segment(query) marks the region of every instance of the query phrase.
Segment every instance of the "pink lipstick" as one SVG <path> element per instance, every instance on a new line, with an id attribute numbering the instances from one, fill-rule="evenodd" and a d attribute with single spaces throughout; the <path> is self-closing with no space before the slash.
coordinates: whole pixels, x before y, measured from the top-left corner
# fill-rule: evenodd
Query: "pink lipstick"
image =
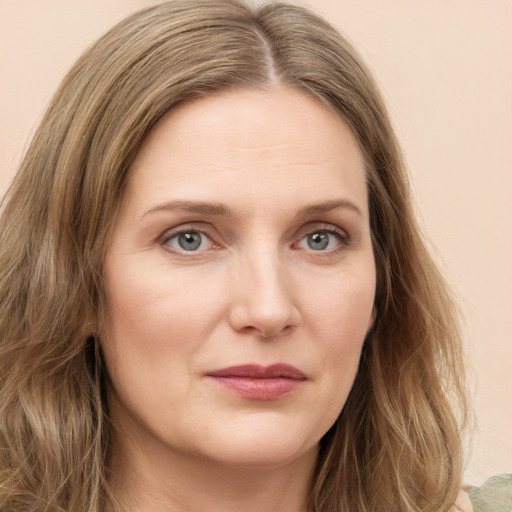
<path id="1" fill-rule="evenodd" d="M 246 365 L 234 366 L 206 373 L 206 375 L 216 381 L 219 385 L 248 399 L 264 401 L 276 400 L 300 388 L 306 379 L 305 375 L 299 370 L 292 366 L 284 364 L 275 364 L 267 367 L 250 364 Z"/>

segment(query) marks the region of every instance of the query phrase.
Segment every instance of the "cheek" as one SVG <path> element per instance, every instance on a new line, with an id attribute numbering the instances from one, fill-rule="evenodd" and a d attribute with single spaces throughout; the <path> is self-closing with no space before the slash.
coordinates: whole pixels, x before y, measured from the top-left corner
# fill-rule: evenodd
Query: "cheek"
<path id="1" fill-rule="evenodd" d="M 198 323 L 191 294 L 186 292 L 194 288 L 181 284 L 176 274 L 171 280 L 170 272 L 158 265 L 138 264 L 138 259 L 117 258 L 114 266 L 107 261 L 105 271 L 105 289 L 107 306 L 104 325 L 100 334 L 106 365 L 111 379 L 119 391 L 128 387 L 143 389 L 146 384 L 156 385 L 157 380 L 167 381 L 171 375 L 181 374 L 187 370 L 185 363 L 189 354 L 199 343 L 203 326 Z"/>
<path id="2" fill-rule="evenodd" d="M 106 268 L 105 287 L 107 307 L 104 326 L 100 333 L 100 337 L 106 365 L 115 395 L 124 408 L 129 411 L 129 417 L 136 417 L 142 423 L 160 422 L 158 410 L 176 410 L 187 405 L 194 397 L 194 382 L 192 377 L 197 373 L 197 358 L 210 338 L 221 312 L 222 305 L 221 300 L 222 290 L 192 273 L 172 272 L 166 265 L 137 265 L 121 264 L 118 258 L 116 268 Z"/>
<path id="3" fill-rule="evenodd" d="M 150 344 L 156 348 L 162 348 L 171 344 L 182 344 L 190 346 L 199 335 L 205 333 L 217 314 L 223 292 L 209 280 L 204 280 L 198 274 L 172 271 L 164 266 L 154 265 L 153 267 L 140 270 L 140 265 L 131 273 L 129 267 L 126 272 L 118 269 L 114 272 L 106 273 L 110 278 L 106 280 L 107 312 L 106 331 L 122 333 L 135 344 L 138 342 L 148 350 Z"/>
<path id="4" fill-rule="evenodd" d="M 339 413 L 349 392 L 358 369 L 361 352 L 367 333 L 371 329 L 375 288 L 375 274 L 370 264 L 364 272 L 333 276 L 328 286 L 309 294 L 305 308 L 311 339 L 316 342 L 318 353 L 321 359 L 319 363 L 323 369 L 323 388 L 326 396 L 337 397 L 333 409 Z"/>
<path id="5" fill-rule="evenodd" d="M 304 301 L 304 309 L 308 322 L 324 337 L 333 341 L 333 345 L 340 347 L 346 345 L 358 344 L 366 335 L 372 324 L 373 307 L 375 295 L 375 272 L 373 264 L 368 264 L 358 271 L 334 273 L 322 282 L 323 286 L 312 286 L 313 283 L 309 283 L 307 294 L 305 289 L 303 293 Z"/>

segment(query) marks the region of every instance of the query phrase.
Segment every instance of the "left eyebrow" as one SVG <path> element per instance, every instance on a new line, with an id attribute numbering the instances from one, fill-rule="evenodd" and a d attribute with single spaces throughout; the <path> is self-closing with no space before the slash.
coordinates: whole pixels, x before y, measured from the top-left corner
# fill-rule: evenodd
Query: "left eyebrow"
<path id="1" fill-rule="evenodd" d="M 352 202 L 347 200 L 341 199 L 343 200 L 331 200 L 316 204 L 309 205 L 301 208 L 297 211 L 297 217 L 306 216 L 329 212 L 335 209 L 342 208 L 350 209 L 357 214 L 362 217 L 364 217 L 362 210 Z"/>

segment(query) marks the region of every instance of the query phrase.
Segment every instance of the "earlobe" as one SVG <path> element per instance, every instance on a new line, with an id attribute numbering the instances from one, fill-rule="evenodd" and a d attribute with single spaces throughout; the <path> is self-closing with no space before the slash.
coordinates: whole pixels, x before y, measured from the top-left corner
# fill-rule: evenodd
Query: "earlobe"
<path id="1" fill-rule="evenodd" d="M 87 320 L 82 323 L 82 329 L 83 337 L 86 338 L 93 338 L 97 337 L 98 334 L 97 321 Z"/>

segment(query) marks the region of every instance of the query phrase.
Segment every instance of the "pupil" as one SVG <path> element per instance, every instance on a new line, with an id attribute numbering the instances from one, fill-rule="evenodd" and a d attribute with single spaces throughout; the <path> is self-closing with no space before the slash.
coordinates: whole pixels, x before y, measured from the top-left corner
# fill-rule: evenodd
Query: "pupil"
<path id="1" fill-rule="evenodd" d="M 328 246 L 329 242 L 329 237 L 327 233 L 317 232 L 309 235 L 308 240 L 309 247 L 315 250 L 320 250 L 324 249 Z"/>
<path id="2" fill-rule="evenodd" d="M 201 244 L 201 235 L 198 233 L 182 233 L 178 238 L 178 242 L 181 248 L 185 250 L 196 250 Z"/>

